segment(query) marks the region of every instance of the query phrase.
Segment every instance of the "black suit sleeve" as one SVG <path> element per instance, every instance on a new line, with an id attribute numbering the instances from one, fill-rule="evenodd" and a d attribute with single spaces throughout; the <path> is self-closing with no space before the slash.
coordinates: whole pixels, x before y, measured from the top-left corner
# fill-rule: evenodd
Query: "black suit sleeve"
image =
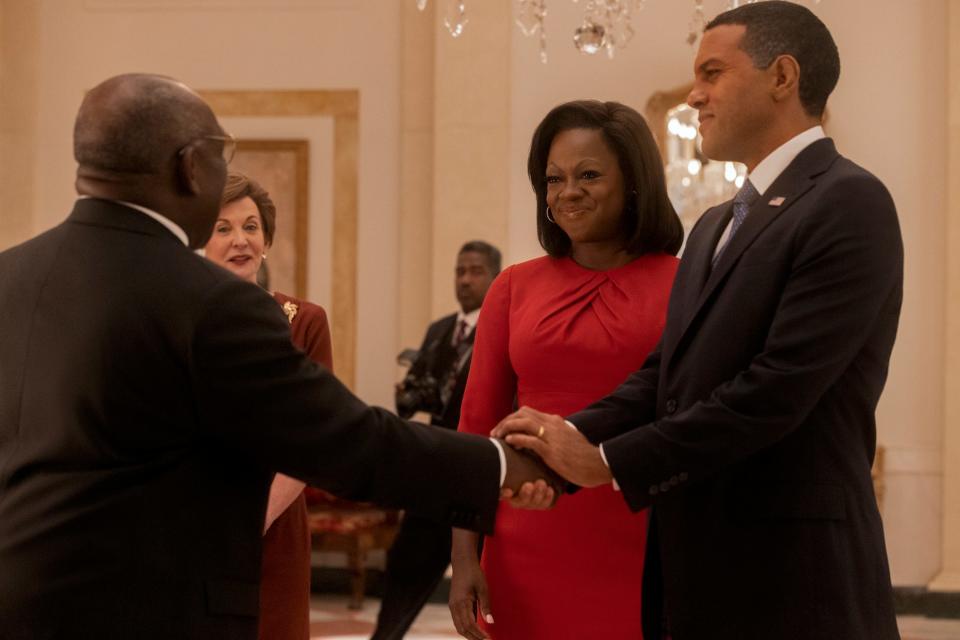
<path id="1" fill-rule="evenodd" d="M 423 377 L 427 372 L 430 361 L 430 356 L 431 348 L 438 338 L 437 335 L 439 329 L 438 326 L 443 320 L 430 324 L 427 330 L 421 345 L 416 359 L 409 368 L 408 375 L 412 375 L 418 378 Z"/>
<path id="2" fill-rule="evenodd" d="M 200 421 L 207 431 L 201 435 L 253 461 L 349 499 L 375 502 L 384 506 L 406 508 L 443 523 L 490 532 L 498 500 L 499 460 L 497 449 L 486 439 L 403 421 L 383 409 L 369 407 L 359 400 L 326 369 L 317 365 L 291 345 L 288 323 L 276 303 L 258 287 L 232 280 L 218 285 L 209 297 L 193 339 L 192 371 Z"/>
<path id="3" fill-rule="evenodd" d="M 567 418 L 573 424 L 595 445 L 642 425 L 650 423 L 655 419 L 658 395 L 658 386 L 663 344 L 663 336 L 647 357 L 642 367 L 631 375 L 614 391 L 609 395 Z M 705 212 L 694 224 L 688 236 L 692 238 L 702 224 L 718 209 L 723 209 L 722 205 Z"/>
<path id="4" fill-rule="evenodd" d="M 792 240 L 793 261 L 784 277 L 782 293 L 762 348 L 743 371 L 714 390 L 710 397 L 670 416 L 605 442 L 604 452 L 631 508 L 638 510 L 654 502 L 655 485 L 675 476 L 692 483 L 781 440 L 806 419 L 826 392 L 851 365 L 856 356 L 879 362 L 889 354 L 871 354 L 867 342 L 871 335 L 884 334 L 888 339 L 876 343 L 892 343 L 891 333 L 895 333 L 902 292 L 902 245 L 894 205 L 885 188 L 874 177 L 861 173 L 839 181 L 823 194 Z M 859 387 L 880 392 L 887 367 L 869 366 L 862 375 L 881 378 L 858 380 Z"/>

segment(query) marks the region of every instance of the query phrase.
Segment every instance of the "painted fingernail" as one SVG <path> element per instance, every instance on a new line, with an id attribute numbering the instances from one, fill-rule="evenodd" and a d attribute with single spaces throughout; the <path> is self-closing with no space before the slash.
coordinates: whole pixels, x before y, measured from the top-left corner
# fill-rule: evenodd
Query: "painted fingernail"
<path id="1" fill-rule="evenodd" d="M 492 615 L 492 614 L 487 613 L 489 614 L 485 614 L 484 618 L 487 623 L 490 624 L 494 624 L 494 619 Z"/>

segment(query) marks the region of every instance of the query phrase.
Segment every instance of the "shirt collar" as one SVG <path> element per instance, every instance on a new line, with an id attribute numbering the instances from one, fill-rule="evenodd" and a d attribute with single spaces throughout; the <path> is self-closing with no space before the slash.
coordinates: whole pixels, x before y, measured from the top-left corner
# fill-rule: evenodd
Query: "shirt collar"
<path id="1" fill-rule="evenodd" d="M 468 329 L 473 330 L 477 324 L 480 311 L 480 307 L 466 314 L 461 311 L 457 313 L 457 322 L 464 321 Z"/>
<path id="2" fill-rule="evenodd" d="M 148 208 L 131 202 L 116 200 L 109 200 L 144 213 L 161 224 L 177 237 L 185 246 L 189 247 L 189 243 L 188 236 L 182 228 L 168 218 Z M 86 199 L 92 196 L 81 195 L 77 199 Z"/>
<path id="3" fill-rule="evenodd" d="M 795 158 L 802 151 L 813 142 L 826 137 L 822 126 L 817 125 L 795 136 L 773 151 L 760 162 L 749 175 L 748 178 L 759 194 L 763 194 Z"/>

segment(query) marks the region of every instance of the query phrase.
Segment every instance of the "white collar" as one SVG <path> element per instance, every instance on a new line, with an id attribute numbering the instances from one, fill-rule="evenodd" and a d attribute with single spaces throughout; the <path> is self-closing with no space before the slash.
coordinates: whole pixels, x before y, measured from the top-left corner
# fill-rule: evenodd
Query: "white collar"
<path id="1" fill-rule="evenodd" d="M 106 199 L 110 201 L 118 203 L 141 212 L 152 218 L 161 224 L 177 237 L 184 245 L 189 247 L 188 237 L 184 230 L 178 225 L 164 216 L 148 208 L 131 202 Z M 87 199 L 92 197 L 85 195 L 80 195 L 77 199 Z"/>
<path id="2" fill-rule="evenodd" d="M 470 330 L 474 329 L 478 321 L 480 311 L 480 307 L 466 314 L 464 314 L 462 310 L 457 313 L 457 323 L 463 321 Z"/>
<path id="3" fill-rule="evenodd" d="M 758 194 L 764 194 L 776 179 L 796 157 L 802 151 L 813 142 L 826 137 L 822 126 L 817 125 L 795 136 L 780 146 L 763 159 L 748 176 Z"/>

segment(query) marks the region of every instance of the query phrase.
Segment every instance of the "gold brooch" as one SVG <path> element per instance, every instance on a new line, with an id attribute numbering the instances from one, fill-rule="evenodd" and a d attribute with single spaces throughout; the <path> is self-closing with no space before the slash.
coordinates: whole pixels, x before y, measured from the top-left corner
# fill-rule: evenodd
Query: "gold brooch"
<path id="1" fill-rule="evenodd" d="M 298 305 L 292 302 L 288 301 L 282 305 L 282 309 L 287 316 L 290 323 L 292 323 L 294 319 L 298 312 Z"/>

